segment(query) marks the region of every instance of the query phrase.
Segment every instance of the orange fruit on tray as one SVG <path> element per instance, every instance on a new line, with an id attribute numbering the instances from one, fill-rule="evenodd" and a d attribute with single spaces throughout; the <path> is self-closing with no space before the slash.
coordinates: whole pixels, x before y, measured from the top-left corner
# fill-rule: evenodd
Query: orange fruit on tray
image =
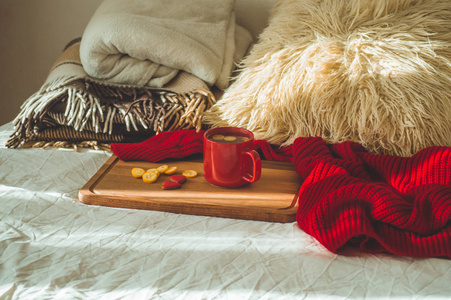
<path id="1" fill-rule="evenodd" d="M 131 172 L 133 177 L 138 178 L 142 177 L 142 176 L 145 172 L 145 170 L 141 168 L 132 168 Z"/>
<path id="2" fill-rule="evenodd" d="M 142 176 L 143 181 L 146 183 L 152 183 L 156 181 L 158 177 L 158 175 L 156 173 L 152 172 L 147 172 L 149 173 L 144 173 Z"/>
<path id="3" fill-rule="evenodd" d="M 154 173 L 158 176 L 160 175 L 160 171 L 159 173 L 158 169 L 154 168 L 150 168 L 152 169 L 148 169 L 145 173 Z"/>
<path id="4" fill-rule="evenodd" d="M 174 174 L 176 172 L 177 168 L 176 165 L 175 167 L 171 167 L 167 169 L 168 170 L 164 172 L 165 174 L 170 175 Z"/>
<path id="5" fill-rule="evenodd" d="M 186 170 L 182 172 L 182 175 L 188 178 L 193 178 L 197 176 L 197 172 L 194 170 Z"/>
<path id="6" fill-rule="evenodd" d="M 157 166 L 157 170 L 161 173 L 159 174 L 166 172 L 169 168 L 169 166 L 167 165 L 162 165 L 158 167 Z"/>

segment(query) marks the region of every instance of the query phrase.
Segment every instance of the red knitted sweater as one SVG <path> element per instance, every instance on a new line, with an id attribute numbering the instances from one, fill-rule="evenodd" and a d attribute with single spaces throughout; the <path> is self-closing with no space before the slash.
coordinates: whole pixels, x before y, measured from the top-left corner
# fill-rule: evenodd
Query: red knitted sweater
<path id="1" fill-rule="evenodd" d="M 299 207 L 297 215 L 297 222 L 300 228 L 314 237 L 329 250 L 336 253 L 345 245 L 356 244 L 365 252 L 387 252 L 400 255 L 423 257 L 442 257 L 451 258 L 451 147 L 431 147 L 423 150 L 411 157 L 401 157 L 369 154 L 362 146 L 352 142 L 346 142 L 334 145 L 328 145 L 320 138 L 297 138 L 292 146 L 284 148 L 277 148 L 264 141 L 256 141 L 257 147 L 267 160 L 292 161 L 297 172 L 304 180 L 299 191 Z M 112 144 L 112 150 L 121 160 L 136 160 L 157 161 L 167 158 L 180 158 L 197 153 L 202 153 L 202 132 L 196 133 L 193 129 L 162 133 L 142 143 L 136 144 Z"/>
<path id="2" fill-rule="evenodd" d="M 371 154 L 358 144 L 349 142 L 329 146 L 320 138 L 298 138 L 293 145 L 293 162 L 298 173 L 305 179 L 299 191 L 299 210 L 297 216 L 297 222 L 302 229 L 316 238 L 327 248 L 334 252 L 349 242 L 358 244 L 362 250 L 369 252 L 389 252 L 401 255 L 423 257 L 451 257 L 451 148 L 443 147 L 431 147 L 420 151 L 410 158 Z"/>

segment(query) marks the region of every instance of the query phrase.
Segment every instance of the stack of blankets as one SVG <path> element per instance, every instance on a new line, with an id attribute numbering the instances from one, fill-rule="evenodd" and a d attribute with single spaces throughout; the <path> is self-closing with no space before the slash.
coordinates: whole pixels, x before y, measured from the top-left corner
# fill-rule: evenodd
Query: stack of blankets
<path id="1" fill-rule="evenodd" d="M 174 0 L 138 1 L 104 0 L 93 15 L 82 36 L 69 42 L 53 65 L 42 88 L 25 101 L 18 116 L 14 120 L 15 130 L 6 144 L 10 148 L 25 147 L 87 147 L 107 149 L 110 143 L 139 142 L 164 131 L 183 129 L 201 129 L 203 112 L 209 109 L 216 101 L 212 90 L 224 90 L 228 85 L 234 68 L 244 55 L 252 41 L 251 33 L 235 23 L 234 1 L 191 0 L 182 4 Z"/>

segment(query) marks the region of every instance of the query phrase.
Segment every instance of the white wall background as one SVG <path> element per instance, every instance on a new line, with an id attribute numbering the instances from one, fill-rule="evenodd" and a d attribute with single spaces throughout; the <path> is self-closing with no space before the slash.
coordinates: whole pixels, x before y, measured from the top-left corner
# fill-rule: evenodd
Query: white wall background
<path id="1" fill-rule="evenodd" d="M 101 1 L 94 0 L 0 0 L 0 105 L 0 125 L 9 122 L 18 114 L 20 105 L 44 83 L 51 65 L 61 52 L 67 42 L 76 37 L 81 36 L 89 19 Z"/>
<path id="2" fill-rule="evenodd" d="M 46 79 L 49 69 L 64 47 L 71 39 L 81 36 L 88 21 L 102 0 L 0 0 L 0 125 L 12 121 L 19 111 L 21 104 L 31 95 L 39 89 Z M 250 30 L 256 37 L 266 25 L 270 7 L 271 8 L 275 0 L 237 0 L 236 5 L 237 22 Z"/>

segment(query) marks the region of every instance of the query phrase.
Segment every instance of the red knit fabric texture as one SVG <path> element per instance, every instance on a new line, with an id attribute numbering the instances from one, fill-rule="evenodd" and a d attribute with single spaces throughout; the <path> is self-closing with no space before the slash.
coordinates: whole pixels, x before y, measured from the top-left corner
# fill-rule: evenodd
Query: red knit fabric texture
<path id="1" fill-rule="evenodd" d="M 111 143 L 111 151 L 120 159 L 124 161 L 137 160 L 155 162 L 170 158 L 183 158 L 195 154 L 199 154 L 203 152 L 203 140 L 204 130 L 197 132 L 193 129 L 186 129 L 188 130 L 167 131 L 154 136 L 140 143 Z M 272 145 L 265 141 L 261 140 L 255 140 L 256 149 L 261 151 L 265 159 L 272 160 L 290 162 L 292 158 L 292 147 L 288 147 L 282 148 Z"/>
<path id="2" fill-rule="evenodd" d="M 299 191 L 299 207 L 297 215 L 297 222 L 300 228 L 314 237 L 329 250 L 337 254 L 344 245 L 357 244 L 365 252 L 387 252 L 399 255 L 422 257 L 442 257 L 451 258 L 451 148 L 443 147 L 433 147 L 425 149 L 408 158 L 385 155 L 370 154 L 359 144 L 348 142 L 328 146 L 321 138 L 310 137 L 297 139 L 291 147 L 279 148 L 262 140 L 255 140 L 256 147 L 267 160 L 292 161 L 297 172 L 304 180 Z M 161 133 L 141 143 L 129 144 L 120 143 L 111 145 L 112 152 L 122 160 L 141 160 L 155 162 L 170 158 L 182 158 L 203 152 L 203 131 L 187 130 L 181 130 Z"/>
<path id="3" fill-rule="evenodd" d="M 125 161 L 136 160 L 155 162 L 170 158 L 174 159 L 178 159 L 203 152 L 203 139 L 204 131 L 195 132 L 197 130 L 187 129 L 188 130 L 167 131 L 154 136 L 140 143 L 111 143 L 111 151 L 120 159 Z"/>
<path id="4" fill-rule="evenodd" d="M 255 146 L 257 150 L 260 150 L 266 160 L 278 161 L 287 162 L 291 162 L 292 160 L 292 146 L 286 147 L 279 147 L 268 143 L 267 141 L 263 140 L 255 140 Z"/>
<path id="5" fill-rule="evenodd" d="M 304 180 L 299 192 L 299 207 L 297 219 L 300 228 L 314 237 L 329 250 L 336 253 L 346 244 L 357 244 L 365 252 L 387 252 L 399 255 L 422 257 L 442 257 L 451 258 L 451 147 L 431 147 L 423 150 L 411 157 L 401 157 L 369 154 L 361 145 L 349 142 L 329 146 L 320 138 L 298 138 L 293 145 L 293 163 L 298 173 Z"/>

